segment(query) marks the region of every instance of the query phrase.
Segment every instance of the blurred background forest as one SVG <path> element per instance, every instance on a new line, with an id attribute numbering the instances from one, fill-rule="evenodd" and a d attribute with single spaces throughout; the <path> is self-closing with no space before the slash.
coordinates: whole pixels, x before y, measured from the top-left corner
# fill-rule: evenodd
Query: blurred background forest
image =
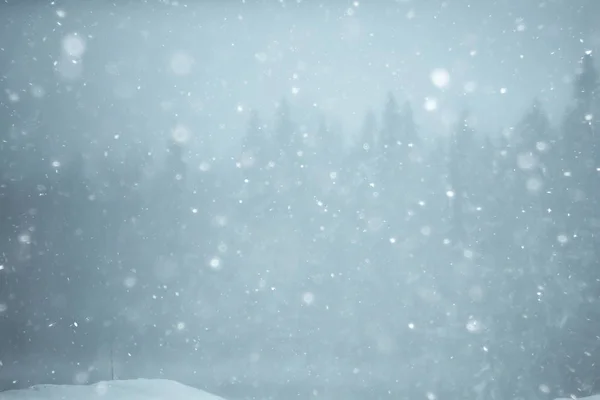
<path id="1" fill-rule="evenodd" d="M 316 379 L 337 386 L 346 382 L 396 393 L 420 393 L 428 397 L 501 398 L 540 398 L 591 394 L 599 391 L 600 265 L 600 80 L 591 50 L 582 55 L 573 72 L 572 93 L 562 117 L 551 120 L 541 101 L 533 99 L 519 119 L 491 132 L 468 106 L 439 133 L 416 119 L 412 108 L 421 107 L 390 92 L 364 114 L 362 125 L 344 125 L 317 108 L 296 107 L 293 99 L 282 97 L 273 110 L 262 112 L 239 106 L 238 112 L 247 113 L 247 127 L 233 136 L 221 125 L 204 129 L 201 108 L 182 118 L 177 105 L 163 100 L 158 90 L 144 99 L 174 117 L 154 119 L 155 110 L 117 102 L 96 80 L 26 87 L 22 92 L 6 90 L 0 102 L 0 358 L 2 386 L 23 386 L 33 382 L 11 379 L 10 371 L 30 356 L 49 351 L 56 357 L 36 363 L 37 376 L 48 382 L 65 380 L 56 366 L 70 364 L 78 382 L 110 378 L 108 364 L 115 363 L 118 376 L 145 375 L 142 365 L 174 363 L 210 366 L 225 360 L 237 360 L 225 377 L 187 377 L 212 384 L 241 383 L 259 385 L 261 371 L 288 372 L 300 382 Z M 82 51 L 74 39 L 62 61 L 76 65 Z M 425 100 L 425 111 L 436 112 L 435 100 Z M 438 70 L 437 84 L 444 86 L 445 72 Z M 160 140 L 145 140 L 151 132 L 159 132 Z M 173 67 L 185 74 L 185 59 Z M 229 145 L 215 147 L 222 134 Z M 63 68 L 62 75 L 79 72 Z"/>

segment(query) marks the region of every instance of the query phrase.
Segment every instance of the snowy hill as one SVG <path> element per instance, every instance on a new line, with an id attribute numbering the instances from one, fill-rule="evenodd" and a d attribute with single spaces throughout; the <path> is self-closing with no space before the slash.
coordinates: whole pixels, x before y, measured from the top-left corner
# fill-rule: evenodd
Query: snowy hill
<path id="1" fill-rule="evenodd" d="M 27 389 L 6 391 L 0 393 L 0 399 L 5 400 L 91 400 L 95 399 L 112 400 L 160 400 L 173 398 L 179 400 L 218 400 L 222 398 L 194 388 L 169 380 L 161 380 L 137 379 L 135 380 L 128 380 L 101 382 L 91 385 L 37 385 Z"/>

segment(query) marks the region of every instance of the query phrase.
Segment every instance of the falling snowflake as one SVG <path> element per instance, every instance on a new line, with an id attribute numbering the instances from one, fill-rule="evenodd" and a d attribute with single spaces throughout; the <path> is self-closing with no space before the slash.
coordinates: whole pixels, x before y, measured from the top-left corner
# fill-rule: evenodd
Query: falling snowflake
<path id="1" fill-rule="evenodd" d="M 62 41 L 62 47 L 64 52 L 69 56 L 75 58 L 81 58 L 86 50 L 86 45 L 84 40 L 79 36 L 75 33 L 76 34 L 71 34 L 66 36 Z"/>
<path id="2" fill-rule="evenodd" d="M 557 241 L 561 244 L 566 244 L 568 242 L 568 238 L 565 234 L 561 234 L 557 236 Z"/>
<path id="3" fill-rule="evenodd" d="M 309 305 L 313 304 L 314 300 L 315 297 L 313 293 L 309 292 L 305 292 L 302 297 L 303 302 L 307 305 Z"/>
<path id="4" fill-rule="evenodd" d="M 221 259 L 218 257 L 214 257 L 209 260 L 209 267 L 215 270 L 217 270 L 221 269 L 222 263 L 221 264 Z"/>
<path id="5" fill-rule="evenodd" d="M 191 72 L 193 65 L 194 61 L 192 57 L 185 53 L 176 53 L 171 57 L 170 62 L 170 67 L 173 73 L 177 75 L 187 75 Z"/>
<path id="6" fill-rule="evenodd" d="M 450 81 L 450 75 L 448 71 L 444 69 L 440 68 L 436 68 L 431 72 L 430 77 L 431 80 L 434 85 L 439 88 L 443 88 L 449 85 Z"/>
<path id="7" fill-rule="evenodd" d="M 189 129 L 185 126 L 180 124 L 173 128 L 171 135 L 174 141 L 178 142 L 179 143 L 184 143 L 188 141 L 191 135 Z"/>
<path id="8" fill-rule="evenodd" d="M 436 110 L 438 106 L 437 101 L 435 98 L 429 98 L 429 97 L 425 99 L 424 105 L 424 109 L 427 111 L 434 111 Z"/>

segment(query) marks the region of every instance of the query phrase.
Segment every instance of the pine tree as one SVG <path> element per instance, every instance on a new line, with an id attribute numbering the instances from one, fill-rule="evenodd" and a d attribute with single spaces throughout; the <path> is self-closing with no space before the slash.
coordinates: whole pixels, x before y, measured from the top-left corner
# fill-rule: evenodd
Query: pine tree
<path id="1" fill-rule="evenodd" d="M 415 149 L 418 139 L 411 106 L 407 102 L 401 110 L 393 94 L 389 93 L 381 120 L 381 128 L 377 144 L 378 153 L 377 158 L 381 186 L 386 197 L 395 204 L 399 212 L 403 212 L 406 207 L 410 204 L 413 196 L 417 198 L 420 194 L 410 196 L 412 192 L 416 192 L 422 177 L 416 175 L 413 168 L 419 160 L 419 156 Z"/>
<path id="2" fill-rule="evenodd" d="M 414 119 L 414 115 L 413 111 L 412 106 L 410 102 L 406 102 L 403 107 L 401 115 L 401 128 L 402 136 L 404 144 L 408 147 L 407 152 L 410 153 L 410 149 L 417 145 L 419 139 L 416 125 Z"/>
<path id="3" fill-rule="evenodd" d="M 464 241 L 467 237 L 467 226 L 466 215 L 468 212 L 469 184 L 469 174 L 471 170 L 470 159 L 471 159 L 473 150 L 474 132 L 468 123 L 468 113 L 464 111 L 459 120 L 460 121 L 454 132 L 450 143 L 449 172 L 449 179 L 450 189 L 447 193 L 450 202 L 451 224 L 451 233 L 455 241 L 460 242 Z"/>
<path id="4" fill-rule="evenodd" d="M 360 133 L 359 141 L 357 150 L 361 153 L 364 152 L 373 153 L 376 147 L 377 133 L 377 120 L 374 111 L 370 108 L 366 113 L 363 122 Z"/>
<path id="5" fill-rule="evenodd" d="M 505 177 L 508 188 L 510 203 L 514 208 L 510 214 L 517 216 L 512 228 L 521 232 L 520 246 L 532 257 L 536 259 L 535 265 L 544 262 L 543 258 L 548 254 L 547 249 L 536 249 L 540 239 L 551 239 L 545 235 L 551 232 L 550 228 L 553 223 L 547 211 L 554 203 L 552 199 L 554 180 L 551 174 L 553 165 L 557 163 L 558 158 L 554 148 L 555 141 L 548 118 L 544 111 L 540 102 L 536 99 L 527 113 L 519 122 L 514 129 L 509 156 L 513 166 L 510 176 Z"/>
<path id="6" fill-rule="evenodd" d="M 242 153 L 240 161 L 242 168 L 264 168 L 268 165 L 269 146 L 267 134 L 265 127 L 261 120 L 257 110 L 252 110 L 248 121 L 248 125 L 242 143 Z"/>
<path id="7" fill-rule="evenodd" d="M 269 211 L 272 200 L 271 192 L 272 188 L 274 161 L 272 152 L 273 146 L 267 135 L 267 130 L 265 126 L 262 122 L 257 112 L 254 109 L 251 113 L 245 135 L 242 141 L 242 151 L 240 163 L 242 184 L 241 182 L 241 194 L 243 214 L 258 217 Z"/>
<path id="8" fill-rule="evenodd" d="M 561 290 L 565 294 L 563 308 L 574 315 L 568 322 L 570 331 L 569 340 L 563 339 L 561 349 L 565 359 L 557 361 L 568 366 L 561 371 L 565 379 L 565 385 L 577 390 L 577 396 L 591 394 L 597 387 L 597 369 L 592 360 L 598 357 L 598 345 L 592 333 L 600 329 L 597 298 L 600 293 L 600 276 L 598 272 L 600 265 L 600 140 L 598 136 L 598 120 L 595 116 L 600 115 L 600 82 L 591 53 L 586 53 L 582 59 L 575 82 L 574 103 L 563 122 L 561 142 L 563 171 L 560 177 L 560 189 L 565 195 L 560 203 L 562 207 L 557 210 L 562 220 L 563 231 L 558 237 L 556 245 L 564 270 L 560 280 Z M 595 372 L 581 376 L 581 371 L 595 371 Z M 582 348 L 591 356 L 581 356 Z"/>
<path id="9" fill-rule="evenodd" d="M 400 174 L 404 160 L 400 149 L 401 143 L 400 139 L 401 119 L 400 112 L 395 98 L 393 94 L 389 93 L 382 116 L 381 123 L 381 128 L 378 143 L 378 150 L 379 155 L 378 159 L 380 179 L 384 189 L 389 197 L 396 186 L 400 184 Z"/>
<path id="10" fill-rule="evenodd" d="M 298 144 L 296 128 L 292 120 L 290 105 L 286 99 L 282 99 L 277 106 L 275 117 L 275 130 L 274 134 L 276 143 L 279 147 L 279 151 L 281 158 L 292 157 L 297 150 L 297 146 Z M 288 158 L 288 162 L 293 161 Z"/>

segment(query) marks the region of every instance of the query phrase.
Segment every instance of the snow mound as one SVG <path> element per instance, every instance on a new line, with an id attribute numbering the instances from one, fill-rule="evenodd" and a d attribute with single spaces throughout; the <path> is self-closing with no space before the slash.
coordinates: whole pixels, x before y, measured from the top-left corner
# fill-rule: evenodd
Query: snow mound
<path id="1" fill-rule="evenodd" d="M 590 395 L 592 396 L 580 397 L 576 399 L 578 400 L 600 400 L 600 394 Z M 563 398 L 559 398 L 561 397 L 554 399 L 556 400 L 573 400 L 574 398 L 575 397 Z"/>
<path id="2" fill-rule="evenodd" d="M 163 400 L 167 399 L 188 400 L 224 400 L 219 397 L 197 389 L 170 380 L 154 379 L 136 379 L 134 380 L 120 380 L 101 382 L 91 385 L 37 385 L 21 390 L 11 390 L 0 393 L 0 399 L 5 400 L 121 400 Z"/>

